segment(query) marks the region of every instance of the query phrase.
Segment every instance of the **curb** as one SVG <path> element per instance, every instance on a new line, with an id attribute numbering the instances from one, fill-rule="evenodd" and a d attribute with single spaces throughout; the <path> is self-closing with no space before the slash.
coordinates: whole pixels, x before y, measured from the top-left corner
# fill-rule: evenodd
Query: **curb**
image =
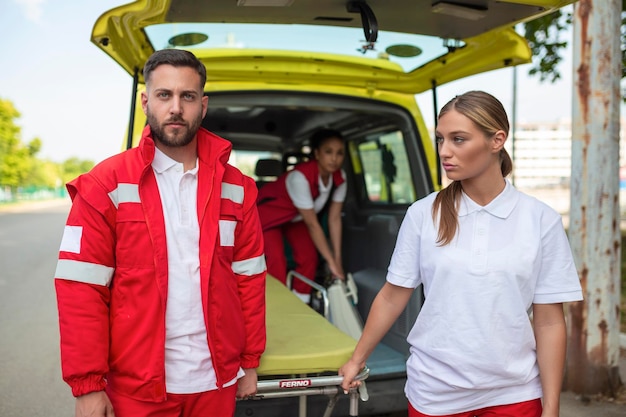
<path id="1" fill-rule="evenodd" d="M 71 201 L 68 196 L 67 198 L 60 198 L 45 200 L 29 200 L 16 202 L 14 203 L 0 204 L 0 214 L 6 213 L 10 213 L 25 212 L 39 209 L 43 208 L 54 207 L 59 207 L 70 203 Z"/>

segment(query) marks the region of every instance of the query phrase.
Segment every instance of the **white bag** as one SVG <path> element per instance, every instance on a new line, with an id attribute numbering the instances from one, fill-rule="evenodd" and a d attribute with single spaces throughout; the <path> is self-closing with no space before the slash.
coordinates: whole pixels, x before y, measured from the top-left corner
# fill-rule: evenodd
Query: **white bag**
<path id="1" fill-rule="evenodd" d="M 363 328 L 363 322 L 356 308 L 356 304 L 358 301 L 356 285 L 350 273 L 348 273 L 345 281 L 336 278 L 327 289 L 329 304 L 329 321 L 338 328 L 356 340 L 360 338 Z"/>

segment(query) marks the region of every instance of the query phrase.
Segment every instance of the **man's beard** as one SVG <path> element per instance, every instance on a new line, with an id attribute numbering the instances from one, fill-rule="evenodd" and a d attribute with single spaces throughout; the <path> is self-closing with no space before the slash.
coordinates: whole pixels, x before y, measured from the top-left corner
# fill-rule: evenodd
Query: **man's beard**
<path id="1" fill-rule="evenodd" d="M 148 109 L 147 116 L 153 139 L 169 147 L 184 147 L 192 142 L 201 124 L 202 118 L 201 116 L 197 117 L 191 121 L 191 124 L 183 120 L 183 118 L 179 116 L 173 116 L 161 124 L 157 120 L 155 116 Z M 168 123 L 177 123 L 184 124 L 186 127 L 178 128 L 176 133 L 172 134 L 165 133 L 165 128 Z"/>

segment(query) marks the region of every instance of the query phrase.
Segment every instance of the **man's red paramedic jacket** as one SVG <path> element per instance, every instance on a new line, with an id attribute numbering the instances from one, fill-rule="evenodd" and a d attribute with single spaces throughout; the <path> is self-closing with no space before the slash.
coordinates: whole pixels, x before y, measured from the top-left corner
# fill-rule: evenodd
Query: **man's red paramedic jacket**
<path id="1" fill-rule="evenodd" d="M 165 317 L 168 287 L 166 234 L 162 206 L 155 176 L 151 164 L 156 150 L 149 127 L 145 127 L 139 146 L 106 160 L 67 185 L 73 204 L 68 218 L 55 277 L 59 314 L 63 379 L 71 386 L 74 397 L 104 388 L 107 383 L 111 389 L 135 399 L 156 402 L 165 401 Z M 198 208 L 201 290 L 208 340 L 219 388 L 236 377 L 239 367 L 256 369 L 265 346 L 265 265 L 261 228 L 255 203 L 257 193 L 254 181 L 227 163 L 231 148 L 231 143 L 201 128 L 198 134 Z"/>
<path id="2" fill-rule="evenodd" d="M 275 182 L 267 183 L 260 189 L 258 197 L 258 208 L 259 214 L 262 224 L 263 230 L 267 230 L 271 228 L 276 227 L 291 221 L 299 214 L 298 210 L 289 196 L 287 191 L 286 182 L 287 172 L 278 178 Z M 301 172 L 308 182 L 313 201 L 319 196 L 319 167 L 316 160 L 313 160 L 297 164 L 293 169 Z M 334 189 L 344 182 L 341 170 L 337 170 L 332 174 L 333 188 Z M 332 200 L 332 193 L 328 198 Z"/>

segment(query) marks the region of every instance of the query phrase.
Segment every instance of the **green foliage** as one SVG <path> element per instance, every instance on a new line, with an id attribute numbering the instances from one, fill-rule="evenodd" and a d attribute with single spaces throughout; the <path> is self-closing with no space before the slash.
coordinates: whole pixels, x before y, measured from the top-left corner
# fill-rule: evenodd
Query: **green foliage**
<path id="1" fill-rule="evenodd" d="M 28 148 L 29 155 L 33 157 L 41 150 L 42 145 L 42 141 L 38 138 L 35 138 L 29 142 L 27 146 Z"/>
<path id="2" fill-rule="evenodd" d="M 524 26 L 524 36 L 528 40 L 533 56 L 533 65 L 529 71 L 529 75 L 539 75 L 542 82 L 547 79 L 551 82 L 558 80 L 561 76 L 557 65 L 562 61 L 562 52 L 567 46 L 567 42 L 561 40 L 562 33 L 571 22 L 572 17 L 571 14 L 564 16 L 560 9 L 553 13 L 528 22 Z"/>
<path id="3" fill-rule="evenodd" d="M 553 83 L 561 77 L 558 65 L 562 60 L 562 54 L 567 45 L 566 41 L 561 40 L 561 35 L 572 23 L 573 17 L 571 12 L 564 13 L 561 9 L 556 12 L 528 22 L 524 23 L 524 36 L 529 42 L 533 56 L 533 65 L 529 71 L 529 75 L 538 75 L 542 82 L 548 80 Z M 622 59 L 622 79 L 626 77 L 626 0 L 622 0 L 622 5 L 620 39 Z M 626 103 L 626 90 L 622 90 L 622 100 Z"/>
<path id="4" fill-rule="evenodd" d="M 40 187 L 53 189 L 61 187 L 65 183 L 79 175 L 90 170 L 94 165 L 93 161 L 70 158 L 61 164 L 37 158 L 43 143 L 40 138 L 34 138 L 28 144 L 24 144 L 21 139 L 21 129 L 16 123 L 16 119 L 20 118 L 20 114 L 15 108 L 11 101 L 4 99 L 0 99 L 0 187 L 9 187 L 14 190 L 23 187 Z"/>
<path id="5" fill-rule="evenodd" d="M 68 159 L 61 164 L 61 179 L 64 184 L 70 181 L 75 178 L 81 174 L 89 171 L 94 166 L 94 162 L 89 160 L 81 160 L 77 158 L 73 157 Z"/>
<path id="6" fill-rule="evenodd" d="M 14 124 L 13 120 L 20 117 L 19 112 L 14 107 L 12 103 L 8 100 L 0 99 L 0 152 L 4 151 L 10 142 L 15 139 L 19 140 L 20 128 Z"/>
<path id="7" fill-rule="evenodd" d="M 22 185 L 26 187 L 35 187 L 51 189 L 56 189 L 62 186 L 61 168 L 59 164 L 51 161 L 43 160 L 35 160 L 35 163 L 31 167 Z"/>
<path id="8" fill-rule="evenodd" d="M 29 153 L 28 148 L 23 145 L 20 138 L 21 130 L 14 122 L 20 115 L 11 102 L 0 98 L 0 184 L 14 188 L 21 185 L 29 168 Z"/>

